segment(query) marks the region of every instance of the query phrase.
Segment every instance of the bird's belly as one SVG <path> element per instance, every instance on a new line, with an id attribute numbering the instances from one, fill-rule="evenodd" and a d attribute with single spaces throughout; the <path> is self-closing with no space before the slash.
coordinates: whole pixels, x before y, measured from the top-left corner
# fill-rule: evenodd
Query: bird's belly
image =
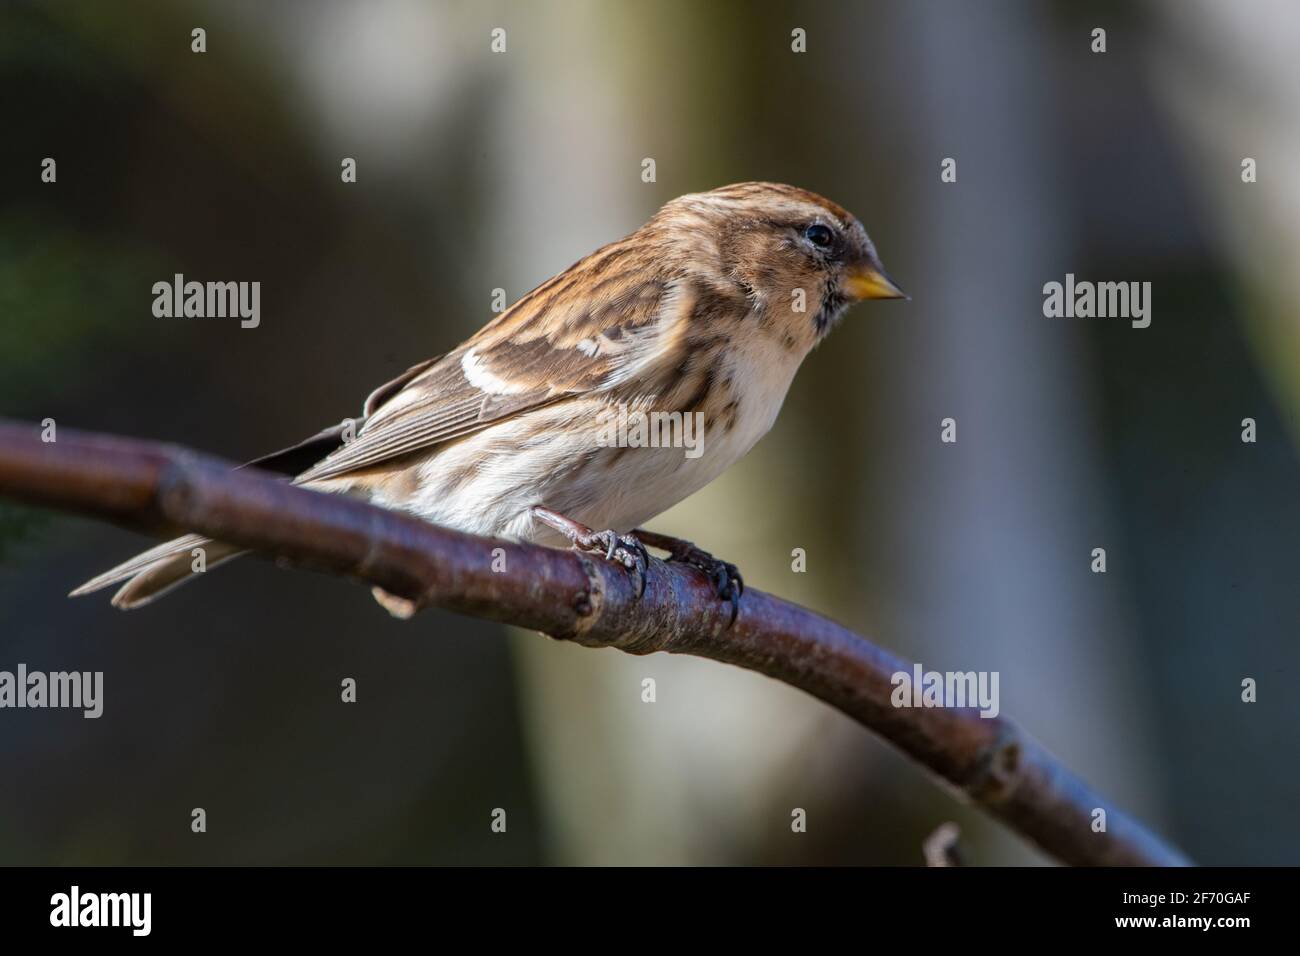
<path id="1" fill-rule="evenodd" d="M 374 487 L 370 496 L 375 503 L 415 513 L 427 520 L 471 533 L 559 544 L 563 541 L 555 532 L 533 520 L 529 509 L 540 504 L 593 528 L 625 531 L 642 524 L 704 487 L 739 459 L 769 430 L 783 401 L 794 368 L 771 375 L 772 362 L 766 362 L 766 377 L 733 365 L 734 380 L 750 382 L 732 416 L 707 416 L 686 423 L 685 416 L 639 432 L 632 422 L 621 430 L 607 418 L 611 406 L 599 401 L 567 402 L 530 412 L 434 450 L 421 462 L 404 468 L 405 478 Z"/>
<path id="2" fill-rule="evenodd" d="M 628 530 L 649 520 L 706 485 L 749 449 L 728 435 L 713 443 L 707 429 L 697 447 L 632 447 L 607 444 L 608 434 L 590 427 L 577 427 L 571 418 L 544 429 L 532 422 L 527 440 L 522 440 L 523 421 L 503 424 L 441 448 L 419 463 L 408 463 L 401 476 L 370 486 L 370 498 L 375 504 L 407 511 L 432 522 L 471 533 L 516 538 L 550 544 L 563 543 L 553 531 L 531 519 L 530 508 L 541 504 L 591 527 Z"/>
<path id="3" fill-rule="evenodd" d="M 623 453 L 615 458 L 605 455 L 597 456 L 590 467 L 575 474 L 570 481 L 570 487 L 558 493 L 560 498 L 572 497 L 573 503 L 565 513 L 587 525 L 599 529 L 610 528 L 625 531 L 641 525 L 680 502 L 712 481 L 736 459 L 706 453 L 696 458 L 686 458 L 682 448 L 626 448 L 612 450 Z"/>

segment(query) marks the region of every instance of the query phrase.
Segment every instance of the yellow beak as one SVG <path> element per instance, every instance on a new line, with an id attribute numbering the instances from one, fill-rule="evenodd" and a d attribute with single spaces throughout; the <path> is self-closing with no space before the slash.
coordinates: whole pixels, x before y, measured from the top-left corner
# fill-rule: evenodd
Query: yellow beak
<path id="1" fill-rule="evenodd" d="M 908 295 L 896 285 L 892 279 L 880 269 L 874 266 L 866 265 L 854 270 L 847 275 L 844 282 L 845 291 L 855 302 L 867 299 L 895 299 L 899 298 L 910 299 Z"/>

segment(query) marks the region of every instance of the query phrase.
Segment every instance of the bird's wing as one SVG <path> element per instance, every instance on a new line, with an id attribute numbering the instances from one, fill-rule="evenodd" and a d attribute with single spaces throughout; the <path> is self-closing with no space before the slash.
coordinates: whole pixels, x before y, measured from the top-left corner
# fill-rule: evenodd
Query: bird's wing
<path id="1" fill-rule="evenodd" d="M 571 298 L 551 289 L 565 274 L 538 288 L 456 350 L 414 368 L 373 392 L 366 402 L 364 424 L 357 436 L 296 478 L 298 483 L 335 477 L 456 439 L 526 412 L 572 396 L 613 389 L 667 363 L 682 348 L 685 314 L 674 284 L 660 281 L 642 282 L 619 294 L 586 300 L 578 314 L 564 303 Z"/>

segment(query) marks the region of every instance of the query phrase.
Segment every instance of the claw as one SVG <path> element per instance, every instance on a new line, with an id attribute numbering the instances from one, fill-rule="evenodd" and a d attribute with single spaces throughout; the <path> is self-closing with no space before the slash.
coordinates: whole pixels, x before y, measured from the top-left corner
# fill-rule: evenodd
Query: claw
<path id="1" fill-rule="evenodd" d="M 606 560 L 620 564 L 632 574 L 636 582 L 637 597 L 644 595 L 649 559 L 648 553 L 640 541 L 630 534 L 621 535 L 612 530 L 606 530 L 580 535 L 574 538 L 574 545 L 585 550 L 603 550 Z"/>
<path id="2" fill-rule="evenodd" d="M 634 534 L 621 534 L 611 529 L 596 531 L 560 513 L 541 506 L 532 506 L 531 513 L 534 518 L 564 535 L 576 549 L 591 552 L 603 552 L 606 560 L 619 563 L 633 574 L 636 580 L 637 597 L 644 594 L 650 557 L 644 545 Z"/>
<path id="3" fill-rule="evenodd" d="M 661 548 L 670 554 L 669 560 L 690 565 L 702 571 L 711 583 L 718 598 L 729 602 L 731 606 L 730 626 L 737 618 L 740 598 L 744 591 L 744 582 L 741 573 L 734 564 L 716 558 L 708 552 L 697 547 L 691 542 L 638 529 L 637 534 L 653 546 Z"/>
<path id="4" fill-rule="evenodd" d="M 721 561 L 713 568 L 712 577 L 716 593 L 720 597 L 725 597 L 730 591 L 730 585 L 727 568 Z"/>
<path id="5" fill-rule="evenodd" d="M 641 559 L 639 554 L 630 555 L 621 548 L 618 553 L 624 556 L 623 561 L 624 567 L 628 569 L 634 577 L 637 597 L 641 597 L 644 593 L 646 586 L 646 565 Z"/>
<path id="6" fill-rule="evenodd" d="M 625 567 L 632 571 L 636 581 L 636 589 L 638 598 L 644 594 L 647 582 L 647 575 L 649 563 L 649 555 L 643 544 L 633 534 L 619 536 L 618 540 L 622 546 L 618 550 L 623 556 L 623 563 Z"/>

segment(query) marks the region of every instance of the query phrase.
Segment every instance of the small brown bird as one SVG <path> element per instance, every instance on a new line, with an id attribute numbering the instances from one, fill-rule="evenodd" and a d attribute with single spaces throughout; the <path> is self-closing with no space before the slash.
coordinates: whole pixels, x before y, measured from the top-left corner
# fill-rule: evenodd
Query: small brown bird
<path id="1" fill-rule="evenodd" d="M 454 350 L 415 366 L 368 395 L 361 414 L 290 448 L 251 463 L 314 490 L 348 494 L 461 531 L 599 551 L 644 578 L 647 544 L 706 571 L 734 613 L 743 585 L 735 567 L 677 539 L 633 529 L 695 492 L 744 455 L 771 428 L 798 367 L 852 302 L 905 296 L 886 274 L 862 225 L 843 208 L 807 190 L 773 183 L 742 183 L 676 198 L 633 234 L 600 249 L 536 288 Z M 240 553 L 238 548 L 190 534 L 152 549 L 84 584 L 74 596 L 126 581 L 112 602 L 123 609 L 142 605 L 193 576 L 191 550 L 203 547 L 209 568 Z M 415 609 L 405 600 L 377 591 L 376 596 L 391 612 L 404 616 Z"/>

